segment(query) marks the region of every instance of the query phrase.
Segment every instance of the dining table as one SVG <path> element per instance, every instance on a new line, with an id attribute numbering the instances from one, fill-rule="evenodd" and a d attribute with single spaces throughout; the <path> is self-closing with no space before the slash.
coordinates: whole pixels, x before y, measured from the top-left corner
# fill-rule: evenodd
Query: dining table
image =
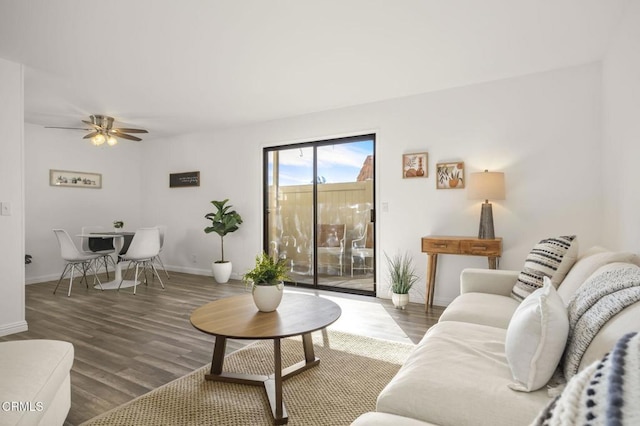
<path id="1" fill-rule="evenodd" d="M 76 235 L 81 238 L 112 239 L 113 241 L 113 246 L 115 250 L 116 256 L 123 254 L 123 248 L 125 244 L 125 239 L 133 238 L 135 232 L 122 231 L 120 232 L 105 232 L 82 234 Z M 102 289 L 114 289 L 130 287 L 134 286 L 137 283 L 133 280 L 122 280 L 122 263 L 116 259 L 115 265 L 115 279 L 111 281 L 102 284 Z M 101 288 L 98 286 L 94 286 L 94 288 Z"/>

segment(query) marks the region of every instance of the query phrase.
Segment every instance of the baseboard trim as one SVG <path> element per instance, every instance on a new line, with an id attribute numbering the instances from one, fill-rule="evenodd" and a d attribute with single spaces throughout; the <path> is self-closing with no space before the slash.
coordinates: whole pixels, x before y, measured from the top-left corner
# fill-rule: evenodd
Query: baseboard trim
<path id="1" fill-rule="evenodd" d="M 31 277 L 25 280 L 25 284 L 27 285 L 34 284 L 51 281 L 56 280 L 58 280 L 60 276 L 59 274 L 51 274 L 49 275 L 44 275 L 35 277 Z"/>
<path id="2" fill-rule="evenodd" d="M 9 335 L 26 331 L 28 331 L 28 323 L 24 320 L 18 322 L 7 324 L 0 325 L 0 336 Z"/>

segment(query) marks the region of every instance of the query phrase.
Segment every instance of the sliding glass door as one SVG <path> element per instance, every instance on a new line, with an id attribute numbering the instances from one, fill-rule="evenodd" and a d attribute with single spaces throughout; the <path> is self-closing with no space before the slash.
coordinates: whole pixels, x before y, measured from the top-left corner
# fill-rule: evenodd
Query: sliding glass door
<path id="1" fill-rule="evenodd" d="M 367 135 L 268 148 L 264 150 L 265 185 L 264 192 L 265 199 L 264 240 L 265 250 L 273 256 L 284 260 L 287 264 L 291 281 L 297 284 L 365 294 L 375 294 L 375 228 L 374 201 L 375 135 Z"/>

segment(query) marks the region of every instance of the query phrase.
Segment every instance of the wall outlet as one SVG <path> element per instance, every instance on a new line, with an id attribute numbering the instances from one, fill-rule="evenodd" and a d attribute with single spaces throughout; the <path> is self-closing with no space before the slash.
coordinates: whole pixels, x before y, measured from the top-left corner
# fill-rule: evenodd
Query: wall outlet
<path id="1" fill-rule="evenodd" d="M 194 264 L 197 263 L 197 256 L 196 254 L 192 254 L 191 257 L 192 264 L 193 262 Z"/>

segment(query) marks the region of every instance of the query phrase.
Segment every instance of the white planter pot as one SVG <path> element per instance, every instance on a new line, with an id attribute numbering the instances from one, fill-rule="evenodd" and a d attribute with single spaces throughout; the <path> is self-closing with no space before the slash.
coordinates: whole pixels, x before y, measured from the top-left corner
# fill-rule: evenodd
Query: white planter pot
<path id="1" fill-rule="evenodd" d="M 409 302 L 409 294 L 404 294 L 392 293 L 392 301 L 396 309 L 405 309 L 406 306 Z"/>
<path id="2" fill-rule="evenodd" d="M 216 281 L 221 284 L 227 283 L 230 277 L 232 270 L 232 263 L 227 261 L 228 262 L 220 263 L 213 262 L 212 267 L 213 275 Z"/>
<path id="3" fill-rule="evenodd" d="M 276 285 L 253 285 L 252 292 L 254 302 L 259 311 L 264 312 L 271 312 L 277 309 L 282 299 L 284 284 L 282 282 Z"/>

